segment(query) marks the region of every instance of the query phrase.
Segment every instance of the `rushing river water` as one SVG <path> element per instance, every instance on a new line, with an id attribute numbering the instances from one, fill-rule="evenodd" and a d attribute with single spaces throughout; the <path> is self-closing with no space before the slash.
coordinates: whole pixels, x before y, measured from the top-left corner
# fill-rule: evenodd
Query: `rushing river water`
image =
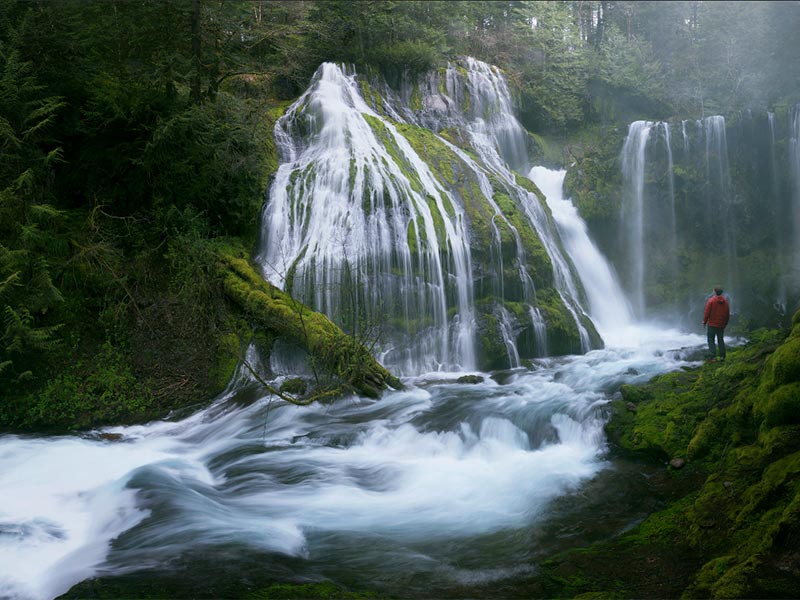
<path id="1" fill-rule="evenodd" d="M 702 342 L 700 336 L 640 327 L 637 344 L 594 351 L 584 355 L 537 361 L 531 368 L 495 374 L 476 385 L 454 383 L 455 375 L 439 373 L 408 380 L 408 388 L 375 401 L 352 397 L 330 404 L 296 408 L 271 399 L 242 378 L 206 409 L 186 419 L 106 429 L 79 435 L 48 437 L 3 435 L 0 445 L 0 598 L 54 598 L 86 578 L 136 572 L 143 578 L 166 573 L 191 581 L 226 577 L 245 590 L 250 580 L 325 580 L 400 596 L 417 596 L 510 581 L 535 571 L 537 559 L 559 547 L 548 533 L 562 519 L 554 507 L 577 497 L 577 510 L 589 510 L 585 490 L 622 467 L 609 460 L 603 430 L 605 404 L 622 382 L 644 382 L 654 375 L 690 364 L 684 361 Z M 595 524 L 572 509 L 568 538 L 573 543 L 588 539 Z M 591 502 L 618 502 L 621 488 L 610 485 Z M 633 506 L 609 526 L 622 527 L 637 516 Z"/>

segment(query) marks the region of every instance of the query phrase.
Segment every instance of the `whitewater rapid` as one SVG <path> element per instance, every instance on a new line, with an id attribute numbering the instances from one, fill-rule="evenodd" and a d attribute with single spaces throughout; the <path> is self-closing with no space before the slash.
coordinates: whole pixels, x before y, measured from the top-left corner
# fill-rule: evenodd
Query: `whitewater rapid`
<path id="1" fill-rule="evenodd" d="M 0 435 L 0 598 L 53 599 L 86 578 L 154 569 L 198 548 L 239 548 L 242 556 L 254 550 L 276 557 L 294 557 L 310 567 L 369 540 L 382 540 L 361 550 L 358 560 L 376 570 L 392 570 L 396 561 L 411 573 L 435 568 L 467 577 L 463 569 L 450 569 L 452 547 L 470 547 L 483 536 L 525 531 L 546 520 L 551 501 L 572 493 L 609 466 L 603 427 L 608 396 L 623 382 L 641 383 L 659 373 L 687 366 L 686 357 L 703 342 L 699 335 L 663 335 L 637 347 L 596 350 L 585 355 L 538 360 L 533 366 L 486 378 L 478 385 L 457 384 L 450 374 L 435 373 L 408 380 L 407 390 L 388 393 L 379 401 L 351 397 L 329 405 L 289 406 L 268 397 L 255 384 L 239 382 L 206 409 L 186 419 L 62 436 Z M 494 577 L 531 567 L 506 556 Z"/>

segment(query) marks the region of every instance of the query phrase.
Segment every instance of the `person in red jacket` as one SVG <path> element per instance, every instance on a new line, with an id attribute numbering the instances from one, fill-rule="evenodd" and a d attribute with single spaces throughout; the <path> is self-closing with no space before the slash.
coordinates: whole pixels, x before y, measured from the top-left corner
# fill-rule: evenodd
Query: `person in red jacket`
<path id="1" fill-rule="evenodd" d="M 717 353 L 715 345 L 715 339 L 719 348 L 719 356 L 721 361 L 725 361 L 726 351 L 724 340 L 724 330 L 729 321 L 730 315 L 730 309 L 728 301 L 723 294 L 723 290 L 721 286 L 715 286 L 714 293 L 707 301 L 705 305 L 703 320 L 703 325 L 707 327 L 707 336 L 709 356 L 708 361 L 715 361 Z"/>

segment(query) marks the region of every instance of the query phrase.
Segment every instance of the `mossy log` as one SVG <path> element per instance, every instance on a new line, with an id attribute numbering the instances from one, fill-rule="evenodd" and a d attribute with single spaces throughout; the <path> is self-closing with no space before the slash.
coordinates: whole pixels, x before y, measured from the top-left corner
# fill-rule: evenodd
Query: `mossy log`
<path id="1" fill-rule="evenodd" d="M 368 397 L 377 398 L 386 388 L 402 389 L 402 383 L 377 362 L 364 345 L 343 331 L 323 314 L 314 311 L 263 279 L 245 258 L 236 257 L 223 251 L 219 253 L 218 267 L 226 297 L 246 311 L 254 322 L 306 351 L 316 361 L 355 392 Z"/>

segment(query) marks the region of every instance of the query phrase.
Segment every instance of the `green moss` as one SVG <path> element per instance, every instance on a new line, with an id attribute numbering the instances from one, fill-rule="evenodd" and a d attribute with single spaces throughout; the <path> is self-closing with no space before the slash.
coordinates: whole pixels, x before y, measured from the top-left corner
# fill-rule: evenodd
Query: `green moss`
<path id="1" fill-rule="evenodd" d="M 773 389 L 785 384 L 800 381 L 800 336 L 793 335 L 779 348 L 775 352 L 767 363 L 764 384 L 767 389 Z M 800 328 L 796 327 L 794 329 L 795 332 Z"/>
<path id="2" fill-rule="evenodd" d="M 76 430 L 84 429 L 110 423 L 134 423 L 155 417 L 163 408 L 154 394 L 134 376 L 126 357 L 117 349 L 106 343 L 96 356 L 78 361 L 72 368 L 51 379 L 42 391 L 25 399 L 24 408 L 17 417 L 16 428 L 40 428 L 44 425 L 50 428 Z"/>
<path id="3" fill-rule="evenodd" d="M 422 102 L 422 98 L 419 87 L 418 82 L 415 80 L 413 84 L 412 89 L 410 100 L 410 108 L 414 111 L 420 111 L 423 107 Z"/>
<path id="4" fill-rule="evenodd" d="M 371 592 L 353 592 L 342 588 L 331 582 L 319 582 L 321 583 L 298 584 L 276 584 L 246 596 L 250 600 L 309 600 L 314 599 L 323 600 L 327 599 L 336 600 L 362 600 L 381 597 Z"/>
<path id="5" fill-rule="evenodd" d="M 211 376 L 216 386 L 220 389 L 224 389 L 230 380 L 234 373 L 246 343 L 236 332 L 230 332 L 220 337 L 217 353 L 217 359 L 212 371 Z"/>
<path id="6" fill-rule="evenodd" d="M 602 224 L 613 220 L 620 213 L 622 193 L 622 179 L 619 164 L 620 145 L 609 143 L 613 137 L 608 135 L 609 140 L 590 142 L 577 157 L 573 153 L 573 158 L 577 158 L 576 163 L 567 170 L 564 182 L 564 188 L 567 195 L 571 197 L 582 217 L 591 224 Z"/>
<path id="7" fill-rule="evenodd" d="M 514 172 L 515 181 L 518 186 L 533 194 L 538 198 L 540 202 L 545 203 L 546 199 L 542 191 L 529 179 Z"/>
<path id="8" fill-rule="evenodd" d="M 769 394 L 764 411 L 764 425 L 771 428 L 780 425 L 800 422 L 800 382 L 797 381 L 781 386 Z"/>
<path id="9" fill-rule="evenodd" d="M 678 474 L 709 473 L 704 483 L 649 518 L 628 537 L 643 545 L 674 535 L 687 543 L 697 555 L 696 574 L 684 592 L 684 597 L 774 597 L 796 588 L 799 577 L 773 566 L 793 560 L 791 537 L 800 533 L 800 426 L 796 421 L 797 382 L 785 381 L 794 376 L 791 368 L 784 368 L 777 380 L 785 382 L 775 388 L 775 365 L 787 365 L 795 331 L 777 349 L 774 342 L 783 336 L 759 331 L 745 347 L 731 349 L 726 366 L 719 369 L 712 366 L 661 376 L 642 387 L 622 386 L 623 400 L 613 402 L 614 415 L 608 425 L 609 438 L 615 445 L 664 457 L 676 455 L 690 435 L 687 450 L 692 462 Z"/>
<path id="10" fill-rule="evenodd" d="M 415 253 L 417 249 L 417 242 L 416 223 L 413 219 L 409 221 L 407 235 L 407 241 L 409 248 L 412 253 Z"/>
<path id="11" fill-rule="evenodd" d="M 517 231 L 524 250 L 526 263 L 529 273 L 532 278 L 537 289 L 551 287 L 553 283 L 553 269 L 552 262 L 546 249 L 539 238 L 535 230 L 524 212 L 498 182 L 494 181 L 495 187 L 493 199 L 508 222 Z"/>
<path id="12" fill-rule="evenodd" d="M 429 195 L 426 195 L 425 199 L 432 219 L 436 236 L 439 243 L 439 248 L 442 250 L 446 249 L 446 244 L 447 236 L 445 230 L 444 220 L 437 204 L 436 199 Z"/>

